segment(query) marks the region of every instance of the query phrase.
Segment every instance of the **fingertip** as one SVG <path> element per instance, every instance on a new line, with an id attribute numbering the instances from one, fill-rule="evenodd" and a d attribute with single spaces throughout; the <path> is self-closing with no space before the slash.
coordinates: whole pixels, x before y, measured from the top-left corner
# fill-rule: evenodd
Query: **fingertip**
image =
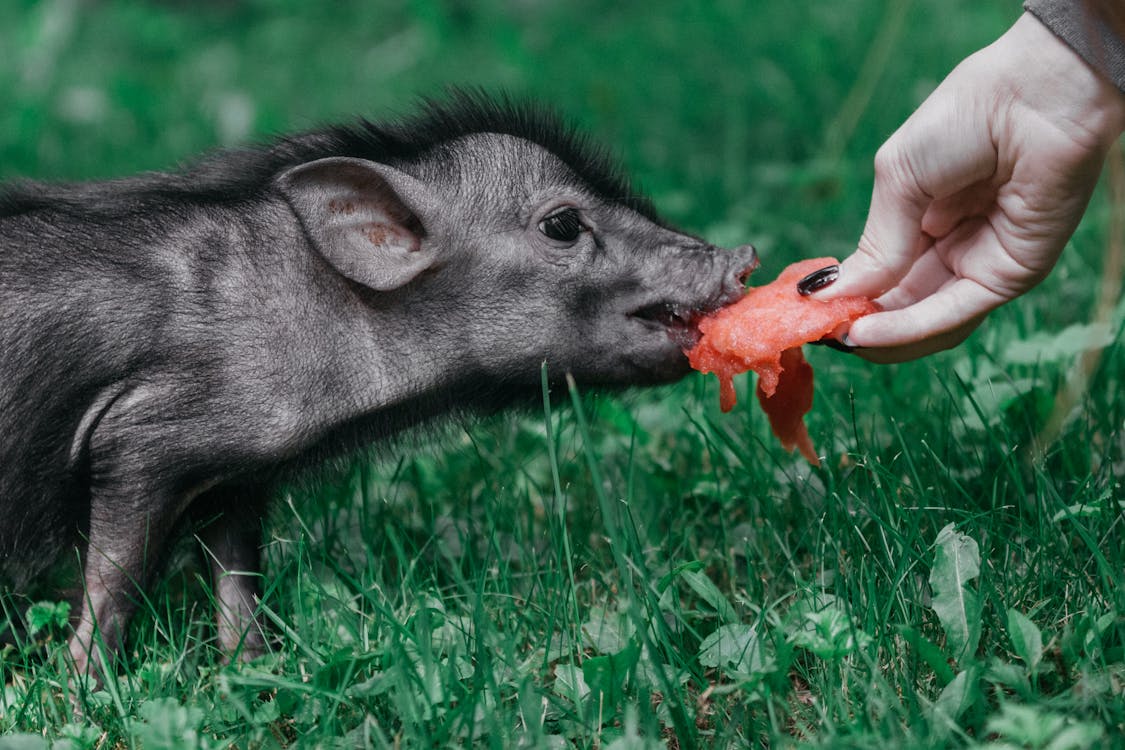
<path id="1" fill-rule="evenodd" d="M 854 349 L 861 348 L 865 348 L 866 344 L 869 340 L 865 335 L 865 322 L 874 315 L 878 315 L 881 313 L 873 313 L 872 315 L 868 315 L 851 322 L 847 329 L 843 331 L 838 335 L 838 339 L 845 345 Z"/>
<path id="2" fill-rule="evenodd" d="M 812 343 L 820 344 L 837 351 L 845 353 L 852 353 L 858 348 L 850 344 L 846 333 L 837 338 L 826 338 Z"/>
<path id="3" fill-rule="evenodd" d="M 866 256 L 855 253 L 842 261 L 840 265 L 837 282 L 834 290 L 838 296 L 867 295 L 878 294 L 880 290 L 873 288 L 871 284 L 872 279 L 881 275 Z"/>
<path id="4" fill-rule="evenodd" d="M 855 347 L 858 355 L 870 361 L 886 363 L 908 361 L 956 346 L 978 327 L 988 312 L 998 305 L 993 293 L 971 282 L 962 280 L 938 293 L 905 308 L 874 313 L 860 318 L 853 322 L 847 332 L 847 343 Z"/>
<path id="5" fill-rule="evenodd" d="M 854 254 L 842 261 L 838 266 L 832 267 L 832 281 L 813 290 L 811 294 L 817 298 L 824 300 L 848 296 L 862 296 L 875 297 L 885 290 L 878 288 L 878 281 L 883 275 L 865 258 Z"/>
<path id="6" fill-rule="evenodd" d="M 870 350 L 892 348 L 915 343 L 934 333 L 926 330 L 913 319 L 910 310 L 885 310 L 860 317 L 851 323 L 846 332 L 847 344 L 857 349 Z"/>

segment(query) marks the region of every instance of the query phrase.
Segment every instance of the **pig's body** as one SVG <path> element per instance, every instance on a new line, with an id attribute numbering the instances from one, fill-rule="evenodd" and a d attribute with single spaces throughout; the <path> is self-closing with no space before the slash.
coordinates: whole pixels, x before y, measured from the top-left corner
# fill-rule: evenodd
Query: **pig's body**
<path id="1" fill-rule="evenodd" d="M 0 579 L 18 584 L 61 554 L 84 548 L 85 599 L 70 650 L 81 670 L 88 666 L 97 628 L 112 650 L 173 529 L 190 517 L 211 519 L 200 533 L 213 567 L 220 608 L 219 637 L 225 647 L 253 654 L 263 645 L 252 616 L 257 550 L 260 522 L 273 478 L 290 467 L 363 444 L 451 411 L 490 411 L 537 392 L 540 363 L 592 385 L 668 381 L 686 372 L 677 337 L 690 314 L 715 307 L 740 293 L 740 279 L 754 263 L 752 248 L 728 254 L 659 225 L 623 182 L 572 138 L 533 111 L 464 97 L 403 124 L 324 130 L 280 142 L 269 148 L 217 154 L 189 172 L 87 185 L 19 188 L 0 198 Z"/>
<path id="2" fill-rule="evenodd" d="M 347 326 L 356 320 L 338 308 L 335 316 L 306 253 L 298 252 L 299 225 L 281 206 L 257 206 L 258 226 L 216 210 L 188 205 L 187 215 L 151 216 L 110 209 L 69 215 L 44 210 L 0 220 L 0 300 L 4 313 L 0 334 L 4 378 L 0 390 L 0 568 L 10 579 L 28 576 L 88 528 L 92 486 L 111 479 L 121 466 L 146 466 L 142 473 L 173 478 L 194 494 L 227 476 L 267 471 L 315 441 L 322 424 L 339 420 L 346 392 L 332 391 L 323 373 L 339 373 L 341 386 L 347 382 L 347 355 L 355 352 Z"/>

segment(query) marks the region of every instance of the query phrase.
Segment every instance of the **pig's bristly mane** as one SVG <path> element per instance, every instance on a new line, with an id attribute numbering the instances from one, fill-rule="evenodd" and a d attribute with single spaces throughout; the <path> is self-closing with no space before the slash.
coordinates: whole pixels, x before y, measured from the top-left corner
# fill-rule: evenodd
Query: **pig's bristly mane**
<path id="1" fill-rule="evenodd" d="M 331 128 L 306 135 L 315 152 L 344 152 L 378 161 L 405 162 L 415 161 L 437 146 L 474 134 L 492 133 L 512 136 L 536 143 L 556 156 L 601 198 L 626 205 L 654 220 L 656 216 L 649 200 L 635 191 L 609 152 L 569 125 L 549 108 L 532 102 L 513 100 L 507 97 L 491 97 L 479 92 L 458 91 L 441 100 L 424 99 L 415 115 L 388 123 L 362 122 L 356 126 Z M 290 143 L 300 144 L 301 138 L 279 144 L 282 150 Z M 299 162 L 302 148 L 299 144 L 295 150 Z"/>
<path id="2" fill-rule="evenodd" d="M 592 191 L 605 200 L 623 204 L 654 220 L 658 220 L 650 201 L 634 189 L 607 151 L 563 121 L 554 111 L 540 104 L 472 91 L 454 91 L 443 99 L 424 99 L 412 116 L 380 122 L 362 120 L 350 125 L 332 126 L 286 137 L 260 146 L 220 150 L 177 172 L 157 172 L 108 181 L 70 184 L 26 182 L 0 188 L 0 216 L 9 216 L 44 209 L 87 212 L 133 210 L 165 203 L 190 202 L 227 203 L 253 200 L 272 188 L 275 177 L 288 168 L 304 162 L 335 156 L 355 157 L 403 166 L 423 159 L 436 148 L 469 135 L 495 133 L 532 141 L 555 155 Z"/>

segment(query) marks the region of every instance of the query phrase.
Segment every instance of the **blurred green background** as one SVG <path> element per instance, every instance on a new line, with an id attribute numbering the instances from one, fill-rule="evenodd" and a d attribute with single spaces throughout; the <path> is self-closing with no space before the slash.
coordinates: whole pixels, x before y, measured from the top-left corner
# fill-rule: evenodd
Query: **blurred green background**
<path id="1" fill-rule="evenodd" d="M 961 57 L 992 40 L 1020 11 L 1010 0 L 958 2 L 745 2 L 594 2 L 590 0 L 307 2 L 264 0 L 233 2 L 50 0 L 8 0 L 0 5 L 0 89 L 8 94 L 0 108 L 0 178 L 86 179 L 170 167 L 205 150 L 358 116 L 376 119 L 408 111 L 416 97 L 457 85 L 502 89 L 550 103 L 615 149 L 668 218 L 698 231 L 711 230 L 717 242 L 757 241 L 765 252 L 846 252 L 860 232 L 873 151 Z"/>

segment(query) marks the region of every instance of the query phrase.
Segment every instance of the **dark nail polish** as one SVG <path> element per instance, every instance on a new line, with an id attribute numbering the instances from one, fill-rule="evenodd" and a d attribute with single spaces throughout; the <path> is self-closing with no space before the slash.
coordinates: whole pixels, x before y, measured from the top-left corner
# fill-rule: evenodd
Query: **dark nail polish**
<path id="1" fill-rule="evenodd" d="M 843 352 L 848 353 L 855 351 L 856 347 L 840 341 L 834 338 L 825 338 L 814 343 L 822 344 L 832 349 Z"/>
<path id="2" fill-rule="evenodd" d="M 839 265 L 833 265 L 818 270 L 806 276 L 797 283 L 797 289 L 799 294 L 803 296 L 807 296 L 828 286 L 829 286 L 837 280 L 839 273 Z"/>

